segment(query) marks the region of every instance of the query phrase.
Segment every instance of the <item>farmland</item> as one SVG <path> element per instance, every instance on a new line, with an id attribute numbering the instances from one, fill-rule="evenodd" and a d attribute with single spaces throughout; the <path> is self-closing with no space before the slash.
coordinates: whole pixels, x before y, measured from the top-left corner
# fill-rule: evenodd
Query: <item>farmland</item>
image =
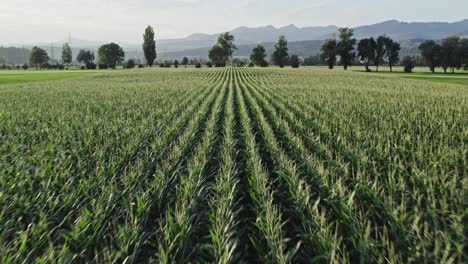
<path id="1" fill-rule="evenodd" d="M 0 254 L 2 263 L 47 262 L 145 263 L 149 261 L 165 263 L 210 262 L 221 263 L 256 262 L 273 263 L 346 262 L 383 263 L 466 262 L 467 184 L 467 159 L 468 86 L 419 80 L 391 75 L 326 70 L 321 68 L 281 69 L 277 68 L 260 69 L 254 68 L 181 69 L 142 69 L 110 72 L 64 80 L 47 80 L 22 84 L 4 84 L 0 86 Z"/>

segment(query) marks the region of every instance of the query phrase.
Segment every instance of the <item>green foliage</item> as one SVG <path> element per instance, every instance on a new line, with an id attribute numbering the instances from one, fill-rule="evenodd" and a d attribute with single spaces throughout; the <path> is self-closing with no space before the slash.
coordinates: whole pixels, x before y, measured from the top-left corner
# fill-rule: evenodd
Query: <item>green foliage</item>
<path id="1" fill-rule="evenodd" d="M 107 65 L 110 68 L 115 69 L 117 65 L 117 64 L 122 63 L 125 57 L 125 54 L 122 48 L 117 44 L 113 43 L 109 43 L 109 44 L 102 45 L 98 50 L 98 58 L 99 64 L 103 65 Z"/>
<path id="2" fill-rule="evenodd" d="M 143 36 L 143 45 L 142 45 L 145 58 L 146 58 L 147 64 L 150 67 L 152 67 L 157 57 L 156 48 L 155 34 L 153 28 L 149 25 L 145 30 L 145 32 Z"/>
<path id="3" fill-rule="evenodd" d="M 189 63 L 189 59 L 186 57 L 185 56 L 182 60 L 182 65 L 187 66 Z"/>
<path id="4" fill-rule="evenodd" d="M 435 71 L 435 68 L 439 66 L 441 58 L 441 46 L 434 41 L 432 40 L 428 40 L 420 44 L 419 49 L 421 52 L 421 54 L 424 58 L 432 73 L 436 72 Z"/>
<path id="5" fill-rule="evenodd" d="M 179 61 L 176 59 L 174 62 L 174 67 L 177 68 L 179 67 Z"/>
<path id="6" fill-rule="evenodd" d="M 374 65 L 376 66 L 376 70 L 378 73 L 379 67 L 379 66 L 383 64 L 385 56 L 387 55 L 386 53 L 385 44 L 387 40 L 387 37 L 384 35 L 382 35 L 378 37 L 376 41 L 376 53 L 374 61 Z"/>
<path id="7" fill-rule="evenodd" d="M 227 54 L 225 50 L 219 44 L 215 44 L 209 52 L 209 57 L 211 61 L 211 63 L 215 65 L 215 67 L 225 67 L 228 60 Z"/>
<path id="8" fill-rule="evenodd" d="M 129 59 L 126 64 L 125 67 L 125 68 L 129 69 L 133 69 L 136 65 L 135 60 L 131 59 Z"/>
<path id="9" fill-rule="evenodd" d="M 87 69 L 92 69 L 94 65 L 94 69 L 95 68 L 95 64 L 93 63 L 95 59 L 95 57 L 94 52 L 92 52 L 88 50 L 80 50 L 80 51 L 77 57 L 77 61 L 80 63 L 83 63 Z"/>
<path id="10" fill-rule="evenodd" d="M 299 68 L 300 64 L 300 61 L 298 56 L 296 55 L 292 55 L 290 58 L 289 62 L 292 68 Z"/>
<path id="11" fill-rule="evenodd" d="M 453 74 L 456 69 L 461 69 L 463 62 L 463 57 L 468 56 L 465 54 L 464 56 L 463 52 L 462 43 L 459 37 L 455 36 L 451 36 L 443 39 L 440 51 L 440 64 L 446 74 L 448 68 Z"/>
<path id="12" fill-rule="evenodd" d="M 211 61 L 215 66 L 216 67 L 225 67 L 227 63 L 232 56 L 233 52 L 237 49 L 236 45 L 234 43 L 235 37 L 228 32 L 221 34 L 218 38 L 217 42 L 211 49 L 208 56 Z"/>
<path id="13" fill-rule="evenodd" d="M 235 46 L 234 41 L 235 39 L 233 35 L 232 35 L 228 32 L 222 34 L 218 37 L 218 41 L 217 44 L 223 48 L 226 54 L 226 56 L 228 59 L 232 57 L 233 52 L 237 49 L 236 44 Z"/>
<path id="14" fill-rule="evenodd" d="M 284 35 L 281 35 L 277 43 L 275 45 L 275 49 L 272 55 L 272 59 L 275 64 L 275 65 L 279 66 L 283 68 L 286 62 L 288 55 L 288 43 Z"/>
<path id="15" fill-rule="evenodd" d="M 266 58 L 267 56 L 266 51 L 263 45 L 259 45 L 252 50 L 252 54 L 250 55 L 250 59 L 254 65 L 263 67 L 263 66 L 267 64 Z"/>
<path id="16" fill-rule="evenodd" d="M 357 51 L 358 49 L 358 57 L 359 55 L 361 61 L 364 61 L 366 70 L 368 72 L 370 71 L 369 67 L 370 63 L 374 61 L 375 60 L 376 52 L 376 48 L 377 44 L 375 40 L 372 37 L 368 39 L 362 39 L 359 41 Z"/>
<path id="17" fill-rule="evenodd" d="M 462 38 L 464 39 L 460 39 L 460 49 L 459 53 L 460 55 L 460 59 L 461 63 L 465 70 L 468 70 L 468 38 Z"/>
<path id="18" fill-rule="evenodd" d="M 267 69 L 230 67 L 221 69 L 150 69 L 134 71 L 104 71 L 98 75 L 83 71 L 73 72 L 83 77 L 73 79 L 15 84 L 3 84 L 0 88 L 1 141 L 0 150 L 0 263 L 376 263 L 463 263 L 466 258 L 464 247 L 466 218 L 466 152 L 465 139 L 468 86 L 405 79 L 409 74 L 365 74 L 358 72 L 330 71 L 317 67 L 304 67 L 300 69 Z M 52 72 L 20 71 L 22 80 L 28 75 L 67 75 L 73 71 Z"/>
<path id="19" fill-rule="evenodd" d="M 308 66 L 317 66 L 322 65 L 322 60 L 319 53 L 316 55 L 309 56 L 305 58 L 304 59 L 303 65 Z"/>
<path id="20" fill-rule="evenodd" d="M 415 64 L 414 59 L 410 56 L 404 56 L 402 60 L 402 64 L 404 67 L 404 72 L 408 73 L 412 73 L 413 69 L 415 68 Z"/>
<path id="21" fill-rule="evenodd" d="M 395 41 L 394 42 L 391 38 L 387 37 L 385 40 L 385 48 L 387 57 L 387 61 L 390 69 L 390 72 L 392 72 L 392 67 L 399 62 L 399 53 L 401 49 L 401 47 L 399 43 Z"/>
<path id="22" fill-rule="evenodd" d="M 68 43 L 64 43 L 62 49 L 62 63 L 69 65 L 73 60 L 72 50 Z"/>
<path id="23" fill-rule="evenodd" d="M 345 28 L 341 28 L 337 31 L 339 31 L 339 37 L 340 41 L 337 44 L 337 52 L 340 56 L 340 62 L 342 66 L 343 66 L 345 70 L 353 63 L 356 56 L 355 52 L 353 51 L 354 49 L 354 45 L 356 44 L 356 40 L 357 39 L 353 38 L 354 32 L 354 30 L 353 29 Z"/>
<path id="24" fill-rule="evenodd" d="M 333 69 L 336 63 L 337 47 L 337 43 L 335 39 L 328 39 L 323 42 L 321 49 L 321 53 L 320 56 L 322 61 L 325 62 L 329 69 Z"/>
<path id="25" fill-rule="evenodd" d="M 46 51 L 45 50 L 38 47 L 33 47 L 30 53 L 30 64 L 35 67 L 37 68 L 35 69 L 41 68 L 49 61 L 49 57 Z"/>

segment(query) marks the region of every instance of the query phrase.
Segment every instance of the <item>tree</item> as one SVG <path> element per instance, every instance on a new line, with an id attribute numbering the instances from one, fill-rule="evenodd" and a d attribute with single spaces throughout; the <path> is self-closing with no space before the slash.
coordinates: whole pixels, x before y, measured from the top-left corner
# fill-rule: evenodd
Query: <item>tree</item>
<path id="1" fill-rule="evenodd" d="M 432 40 L 427 40 L 419 45 L 419 50 L 421 51 L 421 55 L 425 60 L 429 67 L 432 73 L 436 72 L 435 71 L 435 68 L 439 66 L 440 62 L 440 58 L 441 46 L 434 41 Z"/>
<path id="2" fill-rule="evenodd" d="M 366 39 L 361 39 L 358 44 L 358 55 L 360 58 L 360 60 L 364 62 L 366 71 L 370 73 L 369 64 L 375 60 L 376 51 L 376 47 L 377 45 L 375 39 L 371 37 L 372 38 Z"/>
<path id="3" fill-rule="evenodd" d="M 189 59 L 186 57 L 185 56 L 182 60 L 182 66 L 183 64 L 186 68 L 189 62 Z"/>
<path id="4" fill-rule="evenodd" d="M 290 63 L 292 68 L 299 68 L 300 64 L 300 61 L 298 56 L 296 55 L 292 55 L 290 59 Z"/>
<path id="5" fill-rule="evenodd" d="M 102 64 L 108 65 L 108 67 L 115 69 L 116 65 L 124 60 L 125 54 L 123 50 L 119 45 L 114 43 L 109 43 L 111 44 L 102 45 L 98 50 L 98 55 L 99 63 Z"/>
<path id="6" fill-rule="evenodd" d="M 179 61 L 176 59 L 174 62 L 174 67 L 177 68 L 178 68 L 179 64 Z"/>
<path id="7" fill-rule="evenodd" d="M 35 46 L 36 47 L 33 47 L 30 53 L 30 63 L 31 65 L 36 67 L 36 71 L 39 67 L 40 68 L 49 61 L 49 57 L 46 51 L 45 50 Z"/>
<path id="8" fill-rule="evenodd" d="M 340 28 L 339 31 L 339 35 L 340 41 L 337 45 L 337 49 L 339 54 L 341 58 L 341 63 L 346 71 L 351 64 L 352 64 L 356 56 L 355 52 L 353 52 L 354 48 L 354 46 L 356 43 L 356 39 L 352 38 L 354 34 L 354 30 L 353 29 L 345 28 Z"/>
<path id="9" fill-rule="evenodd" d="M 209 54 L 208 56 L 213 64 L 217 67 L 225 67 L 228 59 L 227 59 L 225 50 L 219 45 L 217 44 L 215 44 L 209 52 Z"/>
<path id="10" fill-rule="evenodd" d="M 385 52 L 387 56 L 388 62 L 390 68 L 390 72 L 392 72 L 392 68 L 397 62 L 398 64 L 399 57 L 399 53 L 401 49 L 401 47 L 399 43 L 395 41 L 394 42 L 391 38 L 387 37 L 386 39 L 385 37 Z"/>
<path id="11" fill-rule="evenodd" d="M 145 30 L 143 37 L 144 42 L 143 43 L 143 50 L 145 58 L 146 58 L 147 64 L 150 67 L 152 67 L 156 58 L 157 58 L 156 48 L 155 35 L 153 28 L 149 25 Z"/>
<path id="12" fill-rule="evenodd" d="M 212 48 L 209 52 L 209 57 L 213 64 L 214 63 L 216 67 L 224 67 L 232 56 L 234 51 L 234 50 L 238 49 L 234 43 L 234 36 L 232 35 L 228 32 L 221 34 L 218 38 L 217 42 Z"/>
<path id="13" fill-rule="evenodd" d="M 413 68 L 414 70 L 415 64 L 415 63 L 412 57 L 410 56 L 404 56 L 402 60 L 402 64 L 404 67 L 404 72 L 408 73 L 412 73 Z"/>
<path id="14" fill-rule="evenodd" d="M 267 63 L 265 58 L 267 57 L 266 51 L 263 45 L 259 45 L 252 50 L 252 55 L 251 53 L 250 58 L 253 64 L 259 66 L 263 66 Z"/>
<path id="15" fill-rule="evenodd" d="M 321 59 L 319 54 L 311 56 L 304 58 L 304 60 L 303 65 L 310 66 L 314 66 L 321 65 Z"/>
<path id="16" fill-rule="evenodd" d="M 164 61 L 163 67 L 164 66 L 166 68 L 171 68 L 172 62 L 168 60 Z"/>
<path id="17" fill-rule="evenodd" d="M 73 61 L 72 53 L 72 50 L 68 43 L 65 43 L 62 48 L 62 61 L 67 67 L 68 69 L 68 65 Z"/>
<path id="18" fill-rule="evenodd" d="M 464 38 L 460 40 L 460 45 L 461 59 L 462 65 L 466 71 L 468 68 L 468 39 Z"/>
<path id="19" fill-rule="evenodd" d="M 284 35 L 283 35 L 281 36 L 280 36 L 278 41 L 275 45 L 275 50 L 272 55 L 273 62 L 277 65 L 283 68 L 287 58 L 289 54 L 288 53 L 288 44 L 286 39 Z"/>
<path id="20" fill-rule="evenodd" d="M 452 36 L 448 37 L 442 41 L 441 50 L 441 65 L 444 69 L 444 73 L 447 73 L 447 69 L 450 68 L 453 74 L 456 68 L 458 69 L 461 68 L 461 62 L 460 53 L 461 47 L 459 42 L 460 38 L 456 36 Z"/>
<path id="21" fill-rule="evenodd" d="M 229 32 L 225 32 L 227 33 L 221 34 L 218 38 L 218 44 L 224 49 L 228 60 L 232 57 L 234 50 L 237 50 L 237 48 L 234 42 L 235 39 L 233 35 L 232 36 Z"/>
<path id="22" fill-rule="evenodd" d="M 80 51 L 77 57 L 77 61 L 80 63 L 84 63 L 87 70 L 88 69 L 95 68 L 95 64 L 92 62 L 94 62 L 95 56 L 93 52 L 84 50 L 80 50 Z"/>
<path id="23" fill-rule="evenodd" d="M 136 65 L 135 60 L 131 59 L 129 59 L 126 64 L 126 68 L 129 69 L 133 69 L 135 66 Z"/>
<path id="24" fill-rule="evenodd" d="M 386 52 L 385 45 L 387 37 L 384 35 L 380 36 L 379 36 L 376 41 L 376 53 L 374 61 L 376 68 L 377 73 L 378 71 L 379 66 L 383 64 L 384 59 L 386 55 Z"/>
<path id="25" fill-rule="evenodd" d="M 335 39 L 328 39 L 322 44 L 321 48 L 321 52 L 320 56 L 322 60 L 323 61 L 327 64 L 329 69 L 333 69 L 336 63 L 337 47 L 337 43 Z"/>

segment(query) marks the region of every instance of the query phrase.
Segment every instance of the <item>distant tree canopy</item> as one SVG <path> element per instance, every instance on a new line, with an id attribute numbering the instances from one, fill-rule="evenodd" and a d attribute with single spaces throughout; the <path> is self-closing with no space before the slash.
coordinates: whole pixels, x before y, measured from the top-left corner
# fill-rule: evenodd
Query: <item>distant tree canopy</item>
<path id="1" fill-rule="evenodd" d="M 320 54 L 316 54 L 318 55 L 314 55 L 304 58 L 303 66 L 304 65 L 309 66 L 317 66 L 322 64 L 321 57 L 320 59 Z"/>
<path id="2" fill-rule="evenodd" d="M 450 36 L 442 40 L 441 45 L 432 40 L 428 40 L 420 44 L 419 48 L 421 55 L 424 59 L 430 70 L 434 73 L 436 68 L 440 66 L 446 74 L 449 69 L 453 73 L 457 69 L 463 68 L 468 69 L 468 39 L 461 39 L 456 36 Z"/>
<path id="3" fill-rule="evenodd" d="M 394 41 L 390 38 L 385 36 L 378 36 L 377 41 L 373 38 L 366 38 L 359 41 L 357 49 L 359 58 L 365 65 L 366 71 L 370 71 L 369 67 L 370 63 L 374 63 L 376 67 L 376 71 L 378 71 L 378 67 L 385 61 L 387 62 L 389 66 L 391 72 L 393 66 L 398 63 L 399 59 L 399 53 L 401 49 L 400 44 Z"/>
<path id="4" fill-rule="evenodd" d="M 293 55 L 290 57 L 290 61 L 289 62 L 292 68 L 299 68 L 300 64 L 300 61 L 298 55 Z"/>
<path id="5" fill-rule="evenodd" d="M 402 64 L 404 67 L 404 72 L 408 73 L 412 73 L 412 72 L 415 67 L 415 63 L 414 59 L 410 56 L 404 56 L 402 60 Z"/>
<path id="6" fill-rule="evenodd" d="M 289 49 L 288 48 L 288 43 L 284 35 L 280 36 L 278 41 L 275 45 L 275 50 L 272 55 L 272 59 L 275 65 L 279 66 L 283 68 L 286 62 L 287 58 L 289 54 L 288 53 Z"/>
<path id="7" fill-rule="evenodd" d="M 80 63 L 84 63 L 87 69 L 94 68 L 95 68 L 94 62 L 95 58 L 95 57 L 94 53 L 88 50 L 80 50 L 80 51 L 77 57 L 77 61 Z"/>
<path id="8" fill-rule="evenodd" d="M 185 56 L 182 60 L 182 65 L 187 66 L 189 62 L 189 59 L 186 57 Z"/>
<path id="9" fill-rule="evenodd" d="M 33 47 L 30 53 L 30 64 L 35 67 L 37 68 L 35 69 L 41 68 L 49 61 L 49 57 L 46 51 L 45 50 L 38 47 Z"/>
<path id="10" fill-rule="evenodd" d="M 218 38 L 217 42 L 212 48 L 209 52 L 209 57 L 211 61 L 215 66 L 216 67 L 224 67 L 232 56 L 234 51 L 234 50 L 238 49 L 234 43 L 235 37 L 228 32 L 225 33 L 221 34 Z"/>
<path id="11" fill-rule="evenodd" d="M 333 69 L 336 63 L 337 49 L 337 41 L 334 39 L 327 39 L 322 45 L 321 49 L 321 53 L 320 56 L 323 62 L 327 65 L 329 69 Z"/>
<path id="12" fill-rule="evenodd" d="M 460 38 L 455 36 L 451 36 L 442 40 L 441 51 L 441 66 L 444 70 L 446 73 L 449 67 L 452 73 L 457 69 L 460 69 L 462 65 L 462 59 Z"/>
<path id="13" fill-rule="evenodd" d="M 375 60 L 376 52 L 376 47 L 377 45 L 375 39 L 371 37 L 372 38 L 366 39 L 362 39 L 359 41 L 357 51 L 358 49 L 358 55 L 363 62 L 364 62 L 366 70 L 368 73 L 370 71 L 369 67 L 370 63 L 374 61 Z"/>
<path id="14" fill-rule="evenodd" d="M 339 37 L 340 41 L 337 45 L 337 49 L 339 56 L 340 54 L 341 59 L 340 61 L 345 70 L 352 64 L 356 56 L 355 52 L 354 51 L 354 45 L 356 44 L 356 40 L 357 39 L 353 38 L 354 33 L 354 30 L 349 28 L 340 28 L 339 31 Z"/>
<path id="15" fill-rule="evenodd" d="M 143 43 L 143 50 L 145 58 L 146 58 L 147 64 L 150 67 L 152 67 L 157 57 L 156 48 L 155 34 L 153 28 L 149 25 L 145 30 L 143 37 L 144 42 Z"/>
<path id="16" fill-rule="evenodd" d="M 133 69 L 136 65 L 136 64 L 134 59 L 129 59 L 126 64 L 125 67 L 125 68 L 129 69 Z"/>
<path id="17" fill-rule="evenodd" d="M 385 35 L 382 35 L 378 37 L 376 41 L 376 53 L 374 61 L 374 65 L 376 66 L 376 70 L 378 73 L 379 67 L 379 66 L 383 64 L 386 53 L 385 47 L 386 37 Z"/>
<path id="18" fill-rule="evenodd" d="M 266 59 L 267 56 L 266 51 L 263 45 L 259 45 L 252 50 L 252 54 L 250 55 L 250 59 L 254 65 L 262 67 L 266 67 L 268 64 L 267 60 Z"/>
<path id="19" fill-rule="evenodd" d="M 390 72 L 392 72 L 392 67 L 399 62 L 399 53 L 401 49 L 401 47 L 399 43 L 392 40 L 391 38 L 387 37 L 385 40 L 385 47 L 387 58 L 388 64 L 390 68 Z"/>
<path id="20" fill-rule="evenodd" d="M 434 41 L 432 40 L 428 40 L 419 45 L 419 49 L 421 52 L 421 54 L 425 60 L 431 71 L 433 73 L 435 72 L 435 68 L 438 67 L 441 58 L 441 46 Z"/>
<path id="21" fill-rule="evenodd" d="M 125 58 L 125 54 L 123 50 L 119 45 L 114 43 L 109 43 L 111 44 L 102 45 L 98 50 L 98 56 L 99 64 L 104 65 L 106 65 L 111 68 L 116 68 L 117 64 L 123 62 L 124 58 Z"/>
<path id="22" fill-rule="evenodd" d="M 62 49 L 62 63 L 66 64 L 68 66 L 73 60 L 72 50 L 68 43 L 64 43 Z"/>

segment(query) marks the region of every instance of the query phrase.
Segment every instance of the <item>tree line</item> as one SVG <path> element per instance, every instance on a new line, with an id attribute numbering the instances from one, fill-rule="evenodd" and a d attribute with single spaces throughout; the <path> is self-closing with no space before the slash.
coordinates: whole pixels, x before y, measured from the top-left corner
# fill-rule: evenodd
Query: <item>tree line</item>
<path id="1" fill-rule="evenodd" d="M 177 60 L 158 63 L 160 67 L 173 67 L 192 65 L 200 68 L 203 63 L 210 67 L 224 67 L 231 61 L 231 65 L 242 66 L 250 66 L 267 67 L 272 64 L 282 67 L 289 65 L 296 68 L 302 65 L 313 65 L 326 64 L 330 70 L 340 64 L 346 70 L 353 65 L 359 64 L 364 66 L 367 72 L 371 72 L 371 66 L 375 66 L 375 71 L 379 71 L 379 66 L 388 65 L 392 72 L 395 65 L 403 65 L 406 72 L 411 72 L 416 64 L 416 57 L 405 56 L 400 60 L 401 45 L 386 35 L 361 39 L 359 43 L 354 36 L 353 28 L 339 28 L 337 37 L 326 39 L 321 46 L 320 54 L 306 58 L 302 61 L 297 55 L 289 55 L 288 42 L 285 36 L 280 36 L 268 61 L 265 46 L 259 45 L 252 49 L 249 61 L 245 59 L 233 58 L 233 53 L 237 49 L 234 36 L 228 32 L 221 34 L 208 53 L 209 60 L 183 58 L 181 62 Z M 419 47 L 423 59 L 431 71 L 435 73 L 436 67 L 441 67 L 445 73 L 449 71 L 453 73 L 457 69 L 468 68 L 468 39 L 452 36 L 444 39 L 439 43 L 433 40 L 426 40 Z M 135 60 L 131 59 L 124 63 L 125 53 L 117 43 L 110 43 L 100 46 L 97 52 L 97 58 L 91 50 L 80 50 L 75 60 L 81 64 L 82 69 L 99 69 L 116 68 L 119 64 L 126 68 L 133 68 L 138 65 Z M 62 48 L 62 64 L 52 65 L 48 63 L 50 59 L 46 51 L 38 47 L 33 47 L 30 53 L 30 64 L 21 66 L 25 69 L 31 66 L 37 69 L 47 68 L 60 69 L 67 68 L 73 61 L 72 49 L 69 44 L 65 43 Z M 147 66 L 152 67 L 155 63 L 157 58 L 155 34 L 153 27 L 149 26 L 144 30 L 142 47 Z M 139 63 L 138 67 L 145 67 Z"/>
<path id="2" fill-rule="evenodd" d="M 441 67 L 446 74 L 449 69 L 453 74 L 455 71 L 455 69 L 459 69 L 463 67 L 464 69 L 468 69 L 468 39 L 464 38 L 460 38 L 455 36 L 451 36 L 442 40 L 441 45 L 432 40 L 428 40 L 422 43 L 419 47 L 422 56 L 425 60 L 430 70 L 434 73 L 437 67 Z"/>
<path id="3" fill-rule="evenodd" d="M 386 61 L 392 71 L 394 65 L 398 64 L 399 58 L 399 54 L 401 47 L 399 43 L 384 35 L 379 36 L 375 40 L 373 37 L 361 39 L 357 44 L 357 53 L 355 47 L 357 41 L 354 37 L 354 30 L 349 28 L 340 28 L 338 40 L 334 38 L 326 39 L 321 47 L 320 57 L 324 63 L 325 62 L 329 69 L 333 69 L 338 62 L 337 56 L 340 58 L 340 63 L 346 71 L 349 66 L 354 64 L 356 59 L 363 63 L 367 72 L 371 71 L 370 66 L 372 65 L 376 67 L 376 71 L 378 71 L 380 66 Z"/>

